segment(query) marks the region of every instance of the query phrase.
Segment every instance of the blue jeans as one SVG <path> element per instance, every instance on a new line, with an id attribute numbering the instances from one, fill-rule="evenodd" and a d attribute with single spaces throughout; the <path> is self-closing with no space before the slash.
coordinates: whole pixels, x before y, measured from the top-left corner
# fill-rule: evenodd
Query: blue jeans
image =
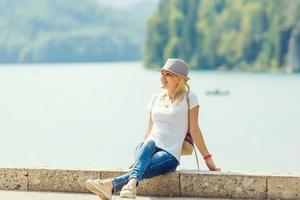
<path id="1" fill-rule="evenodd" d="M 138 182 L 144 179 L 149 178 L 167 173 L 167 172 L 171 172 L 176 170 L 178 163 L 177 159 L 171 154 L 155 146 L 155 141 L 149 140 L 147 142 L 139 144 L 136 149 L 135 154 L 135 163 L 133 169 L 129 172 L 123 175 L 116 177 L 112 179 L 112 183 L 114 187 L 113 192 L 117 192 L 121 190 L 124 185 L 130 180 L 128 179 L 135 178 Z"/>

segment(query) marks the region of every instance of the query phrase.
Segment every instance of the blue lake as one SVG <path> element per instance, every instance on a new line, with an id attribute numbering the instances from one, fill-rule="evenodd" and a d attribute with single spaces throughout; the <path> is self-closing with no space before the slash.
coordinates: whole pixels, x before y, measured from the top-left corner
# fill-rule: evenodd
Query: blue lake
<path id="1" fill-rule="evenodd" d="M 143 139 L 146 130 L 148 114 L 146 109 L 152 95 L 161 90 L 160 75 L 157 71 L 145 69 L 140 62 L 122 62 L 118 63 L 56 64 L 14 65 L 0 65 L 0 136 L 1 140 L 0 151 L 0 167 L 48 167 L 94 169 L 112 169 L 125 168 L 132 162 L 134 150 L 137 143 Z M 190 75 L 190 84 L 192 89 L 198 96 L 200 104 L 199 124 L 204 136 L 208 149 L 213 155 L 214 161 L 222 170 L 253 171 L 300 172 L 300 74 L 280 74 L 237 72 L 193 71 Z M 196 169 L 195 159 L 192 155 L 182 158 L 179 169 Z M 207 95 L 206 92 L 215 89 L 228 91 L 230 95 Z M 201 169 L 206 170 L 204 161 L 200 158 Z"/>

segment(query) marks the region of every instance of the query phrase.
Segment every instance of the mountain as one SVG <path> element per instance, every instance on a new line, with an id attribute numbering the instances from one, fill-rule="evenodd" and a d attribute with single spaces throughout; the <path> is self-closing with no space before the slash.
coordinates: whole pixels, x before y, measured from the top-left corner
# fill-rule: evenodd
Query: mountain
<path id="1" fill-rule="evenodd" d="M 0 63 L 39 62 L 81 62 L 104 61 L 133 60 L 140 60 L 142 56 L 145 34 L 145 25 L 150 11 L 146 13 L 142 13 L 138 11 L 134 11 L 136 3 L 127 9 L 118 9 L 103 5 L 96 0 L 13 0 L 0 0 Z M 133 11 L 129 11 L 132 7 Z"/>

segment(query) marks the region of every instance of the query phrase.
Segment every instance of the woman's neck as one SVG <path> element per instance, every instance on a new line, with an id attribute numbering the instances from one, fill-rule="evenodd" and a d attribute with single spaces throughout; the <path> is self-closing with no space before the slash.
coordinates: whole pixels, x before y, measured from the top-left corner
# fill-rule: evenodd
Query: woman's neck
<path id="1" fill-rule="evenodd" d="M 175 89 L 168 89 L 166 94 L 168 95 L 169 99 L 174 100 L 176 91 Z"/>

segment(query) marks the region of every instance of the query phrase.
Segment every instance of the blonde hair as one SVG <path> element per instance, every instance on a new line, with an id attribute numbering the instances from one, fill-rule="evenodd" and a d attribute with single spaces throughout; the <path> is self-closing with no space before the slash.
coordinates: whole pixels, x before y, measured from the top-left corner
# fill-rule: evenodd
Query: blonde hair
<path id="1" fill-rule="evenodd" d="M 188 92 L 190 89 L 190 87 L 185 79 L 179 76 L 178 75 L 179 79 L 179 82 L 175 92 L 174 101 L 174 103 L 178 103 L 183 100 L 184 97 L 187 91 Z M 162 97 L 165 97 L 167 94 L 167 89 L 165 89 L 162 94 Z"/>

